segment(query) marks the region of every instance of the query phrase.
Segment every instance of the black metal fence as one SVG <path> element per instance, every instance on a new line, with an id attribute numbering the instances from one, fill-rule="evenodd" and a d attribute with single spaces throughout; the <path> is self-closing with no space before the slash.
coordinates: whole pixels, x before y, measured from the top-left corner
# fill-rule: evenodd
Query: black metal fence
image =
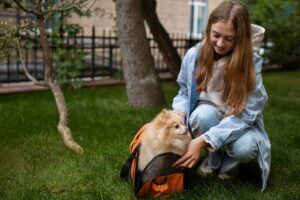
<path id="1" fill-rule="evenodd" d="M 80 48 L 85 54 L 83 61 L 83 67 L 80 73 L 79 77 L 85 80 L 93 80 L 99 77 L 108 76 L 113 76 L 122 69 L 120 49 L 118 43 L 118 38 L 114 35 L 112 31 L 103 31 L 100 33 L 96 33 L 95 28 L 93 27 L 90 35 L 86 35 L 82 34 L 73 38 L 68 38 L 64 39 L 65 43 L 63 48 L 69 48 L 73 47 Z M 20 60 L 15 56 L 7 58 L 4 62 L 0 63 L 0 83 L 6 83 L 27 82 L 29 81 L 25 75 L 24 75 Z M 29 72 L 39 80 L 42 80 L 44 75 L 43 55 L 40 48 L 34 47 L 25 51 L 24 62 L 29 70 Z M 174 47 L 176 48 L 181 57 L 183 57 L 187 50 L 197 42 L 200 41 L 188 37 L 182 34 L 171 34 L 170 37 L 172 39 Z M 167 67 L 163 60 L 163 58 L 159 51 L 158 46 L 152 37 L 149 37 L 149 42 L 154 60 L 156 69 L 160 72 L 164 72 L 168 71 Z M 52 45 L 51 49 L 57 48 L 56 46 Z"/>

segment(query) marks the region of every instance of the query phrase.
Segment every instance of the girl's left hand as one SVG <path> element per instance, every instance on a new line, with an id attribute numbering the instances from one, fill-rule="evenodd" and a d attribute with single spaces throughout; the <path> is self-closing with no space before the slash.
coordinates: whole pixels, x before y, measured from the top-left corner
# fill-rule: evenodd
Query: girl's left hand
<path id="1" fill-rule="evenodd" d="M 202 149 L 207 145 L 202 136 L 199 136 L 191 141 L 188 146 L 187 152 L 178 160 L 173 164 L 174 167 L 191 168 L 195 166 L 198 161 L 199 161 Z"/>

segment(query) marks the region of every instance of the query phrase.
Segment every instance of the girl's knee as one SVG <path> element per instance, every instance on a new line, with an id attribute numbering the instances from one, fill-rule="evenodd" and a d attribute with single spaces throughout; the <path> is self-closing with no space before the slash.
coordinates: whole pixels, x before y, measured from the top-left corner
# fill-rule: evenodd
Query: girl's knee
<path id="1" fill-rule="evenodd" d="M 203 127 L 207 127 L 207 126 L 209 119 L 207 117 L 206 118 L 202 112 L 193 112 L 190 117 L 189 119 L 189 123 L 192 129 L 193 130 L 199 128 L 201 130 L 202 134 L 203 132 L 206 128 Z"/>
<path id="2" fill-rule="evenodd" d="M 248 133 L 239 138 L 238 140 L 234 142 L 228 150 L 229 151 L 228 153 L 237 160 L 243 163 L 246 163 L 256 158 L 257 156 L 257 152 L 258 150 L 256 138 L 255 139 L 254 134 Z"/>
<path id="3" fill-rule="evenodd" d="M 217 109 L 212 106 L 208 105 L 200 105 L 194 110 L 190 116 L 189 121 L 190 126 L 192 130 L 199 129 L 200 132 L 203 133 L 210 129 L 211 127 L 216 125 L 219 123 L 220 119 L 220 113 Z"/>

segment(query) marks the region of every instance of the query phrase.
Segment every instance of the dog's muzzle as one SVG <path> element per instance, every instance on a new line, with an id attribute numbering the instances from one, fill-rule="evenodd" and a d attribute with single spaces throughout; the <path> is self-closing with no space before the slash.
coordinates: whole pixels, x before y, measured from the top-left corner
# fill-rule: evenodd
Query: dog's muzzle
<path id="1" fill-rule="evenodd" d="M 185 135 L 189 133 L 189 131 L 188 127 L 186 127 L 184 133 L 183 131 L 182 135 Z"/>

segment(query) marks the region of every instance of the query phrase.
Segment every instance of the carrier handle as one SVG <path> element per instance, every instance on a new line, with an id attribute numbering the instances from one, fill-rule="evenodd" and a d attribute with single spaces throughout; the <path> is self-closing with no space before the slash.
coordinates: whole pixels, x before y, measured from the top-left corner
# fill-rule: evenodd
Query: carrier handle
<path id="1" fill-rule="evenodd" d="M 132 162 L 134 159 L 140 148 L 140 145 L 138 145 L 136 149 L 135 147 L 135 149 L 130 155 L 123 165 L 120 173 L 120 177 L 125 180 L 127 181 L 129 176 L 130 169 L 132 164 Z"/>

